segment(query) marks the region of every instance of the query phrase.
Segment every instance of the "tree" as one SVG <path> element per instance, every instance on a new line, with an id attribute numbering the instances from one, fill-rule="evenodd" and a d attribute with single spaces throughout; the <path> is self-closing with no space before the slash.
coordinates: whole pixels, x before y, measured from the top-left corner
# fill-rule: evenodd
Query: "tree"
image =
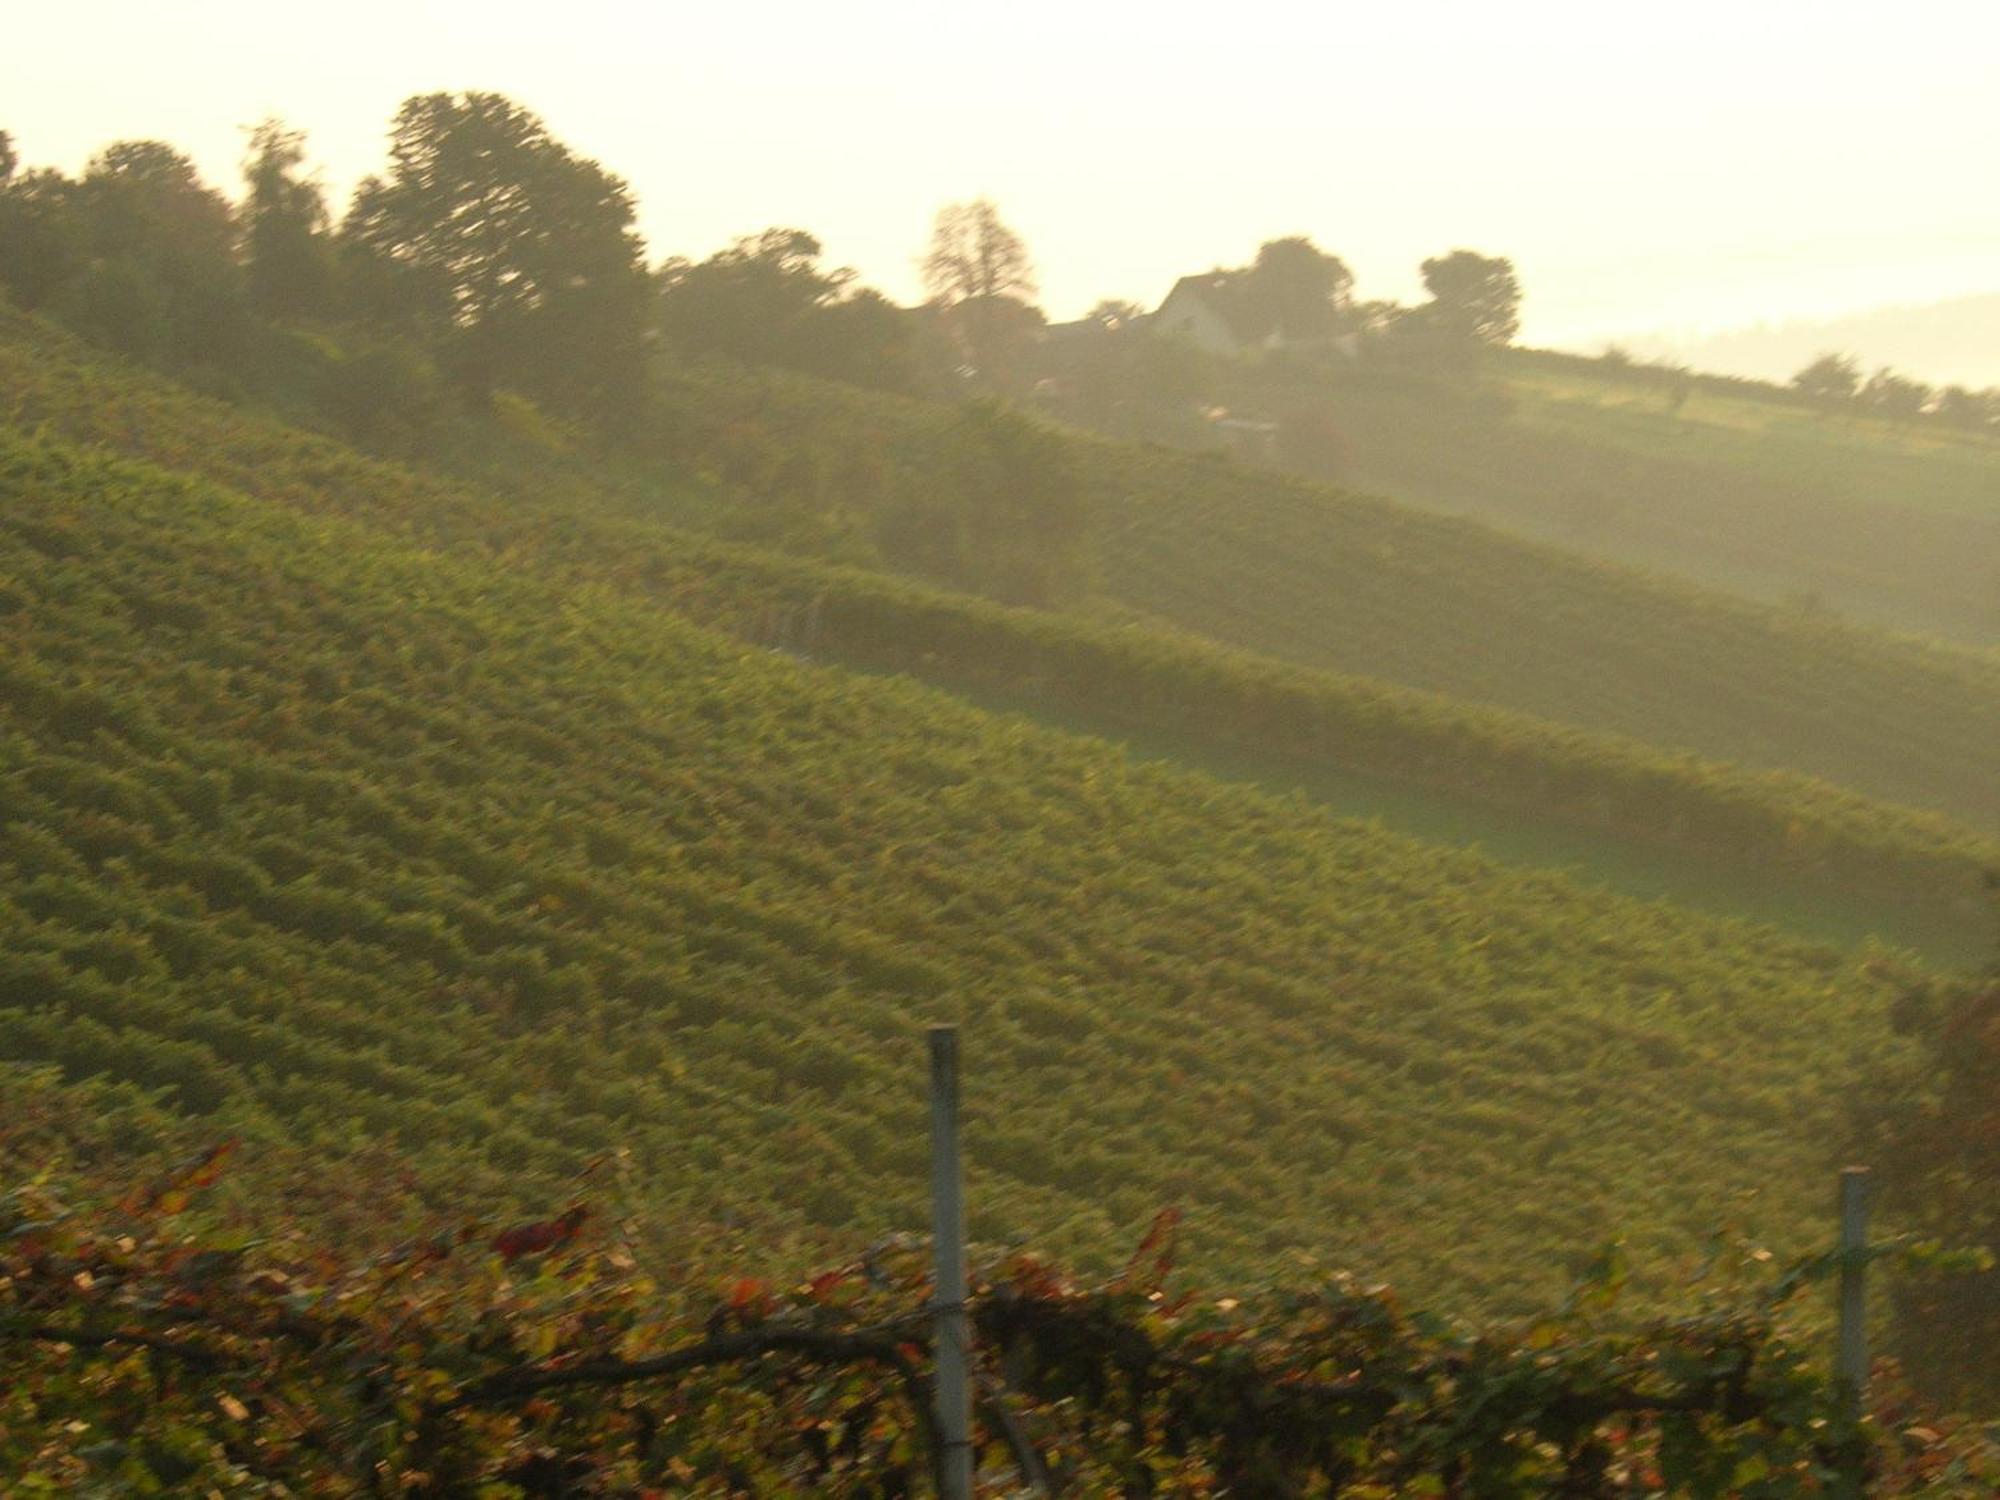
<path id="1" fill-rule="evenodd" d="M 574 413 L 608 417 L 620 414 L 639 394 L 643 370 L 643 312 L 646 284 L 630 195 L 622 181 L 558 143 L 535 115 L 497 93 L 416 96 L 404 103 L 392 126 L 389 171 L 362 182 L 342 232 L 347 242 L 370 261 L 370 293 L 383 311 L 411 317 L 436 337 L 441 358 L 468 390 L 483 396 L 499 383 L 508 383 Z"/>
<path id="2" fill-rule="evenodd" d="M 1802 395 L 1811 400 L 1829 404 L 1845 402 L 1854 398 L 1860 387 L 1861 377 L 1858 363 L 1852 356 L 1828 351 L 1820 355 L 1793 376 L 1790 383 Z"/>
<path id="3" fill-rule="evenodd" d="M 298 174 L 304 159 L 304 136 L 271 117 L 252 128 L 243 168 L 246 192 L 241 210 L 243 259 L 251 301 L 265 316 L 305 317 L 330 311 L 333 286 L 333 260 L 325 198 L 317 183 Z"/>
<path id="4" fill-rule="evenodd" d="M 1462 343 L 1507 345 L 1518 333 L 1522 294 L 1510 260 L 1459 250 L 1421 262 L 1421 275 L 1431 300 L 1422 311 L 1435 332 Z"/>
<path id="5" fill-rule="evenodd" d="M 948 204 L 939 210 L 922 267 L 923 280 L 932 305 L 973 371 L 990 383 L 1006 385 L 1025 335 L 1040 325 L 1040 315 L 1031 305 L 1037 289 L 1033 267 L 1023 240 L 1002 222 L 992 201 L 982 197 L 968 203 Z"/>
<path id="6" fill-rule="evenodd" d="M 1372 299 L 1364 302 L 1350 303 L 1348 310 L 1349 321 L 1357 335 L 1365 341 L 1382 339 L 1391 335 L 1410 318 L 1411 310 L 1387 299 Z"/>
<path id="7" fill-rule="evenodd" d="M 1089 574 L 1090 498 L 1064 445 L 1042 426 L 1000 402 L 984 398 L 963 404 L 945 435 L 948 482 L 929 486 L 882 513 L 875 536 L 885 555 L 894 563 L 1010 604 L 1049 607 L 1071 602 L 1082 593 Z"/>
<path id="8" fill-rule="evenodd" d="M 698 265 L 679 259 L 665 262 L 655 275 L 659 287 L 655 324 L 671 343 L 690 352 L 723 354 L 754 363 L 788 363 L 802 327 L 817 313 L 837 300 L 854 273 L 845 269 L 824 272 L 817 266 L 822 246 L 812 235 L 797 229 L 772 228 L 754 236 L 745 236 Z"/>
<path id="9" fill-rule="evenodd" d="M 75 208 L 76 185 L 56 171 L 45 170 L 21 171 L 17 150 L 5 132 L 0 132 L 0 286 L 24 308 L 40 307 L 84 266 L 86 253 Z"/>
<path id="10" fill-rule="evenodd" d="M 862 287 L 823 308 L 807 327 L 811 342 L 801 354 L 800 367 L 819 374 L 884 389 L 914 393 L 924 390 L 926 383 L 913 314 L 872 288 Z"/>
<path id="11" fill-rule="evenodd" d="M 822 270 L 820 242 L 802 230 L 776 228 L 742 238 L 704 262 L 669 261 L 656 274 L 655 326 L 669 345 L 690 353 L 719 354 L 749 362 L 790 367 L 833 378 L 896 389 L 908 389 L 914 384 L 910 362 L 911 328 L 907 315 L 873 290 L 853 288 L 854 273 L 849 269 Z"/>
<path id="12" fill-rule="evenodd" d="M 1332 338 L 1348 325 L 1353 275 L 1338 257 L 1321 250 L 1305 236 L 1291 236 L 1264 243 L 1247 275 L 1247 292 L 1262 321 L 1278 332 L 1287 343 Z"/>
<path id="13" fill-rule="evenodd" d="M 94 224 L 93 248 L 102 254 L 134 255 L 160 249 L 202 260 L 223 261 L 232 258 L 235 234 L 233 211 L 224 196 L 203 184 L 190 159 L 161 141 L 141 140 L 114 143 L 92 157 L 83 180 Z"/>
<path id="14" fill-rule="evenodd" d="M 1990 430 L 2000 422 L 2000 390 L 1973 391 L 1961 386 L 1946 387 L 1938 399 L 1934 413 L 1940 421 L 1974 432 Z"/>
<path id="15" fill-rule="evenodd" d="M 1902 376 L 1887 367 L 1877 370 L 1860 390 L 1857 399 L 1861 405 L 1883 418 L 1897 422 L 1907 422 L 1921 416 L 1929 405 L 1933 395 L 1931 387 L 1922 382 Z"/>
<path id="16" fill-rule="evenodd" d="M 227 365 L 241 355 L 250 328 L 235 254 L 236 224 L 230 203 L 203 183 L 189 159 L 160 141 L 122 141 L 93 156 L 80 183 L 45 183 L 45 213 L 68 222 L 61 228 L 81 250 L 81 263 L 60 288 L 50 288 L 50 306 L 67 322 L 86 335 L 151 361 L 185 365 Z"/>
<path id="17" fill-rule="evenodd" d="M 1038 292 L 1034 271 L 1023 240 L 1000 220 L 995 204 L 983 196 L 968 203 L 946 205 L 938 211 L 922 268 L 924 283 L 932 301 L 943 307 L 970 300 L 1009 297 L 1029 302 Z"/>

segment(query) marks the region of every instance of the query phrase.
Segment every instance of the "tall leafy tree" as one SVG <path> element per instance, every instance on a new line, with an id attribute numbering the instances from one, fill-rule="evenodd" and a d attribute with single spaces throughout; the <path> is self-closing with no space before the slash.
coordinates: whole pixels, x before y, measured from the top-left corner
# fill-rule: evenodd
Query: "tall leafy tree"
<path id="1" fill-rule="evenodd" d="M 1861 376 L 1858 363 L 1852 356 L 1830 352 L 1820 355 L 1794 375 L 1791 380 L 1792 386 L 1809 399 L 1825 402 L 1842 402 L 1853 399 L 1860 388 Z"/>
<path id="2" fill-rule="evenodd" d="M 235 251 L 236 223 L 229 201 L 203 183 L 189 158 L 160 141 L 128 141 L 112 144 L 92 158 L 80 183 L 59 193 L 51 183 L 46 198 L 50 213 L 68 220 L 65 230 L 83 250 L 83 266 L 51 295 L 51 304 L 65 320 L 89 335 L 151 361 L 183 365 L 225 365 L 241 354 L 250 328 Z"/>
<path id="3" fill-rule="evenodd" d="M 1431 299 L 1422 311 L 1436 333 L 1467 343 L 1506 345 L 1518 334 L 1521 291 L 1511 261 L 1461 249 L 1421 262 L 1421 276 Z"/>
<path id="4" fill-rule="evenodd" d="M 1007 385 L 1025 341 L 1041 323 L 1040 311 L 1031 305 L 1038 289 L 1033 265 L 1023 239 L 1003 222 L 992 200 L 982 197 L 969 202 L 948 204 L 939 209 L 920 269 L 932 304 L 974 372 L 990 384 Z"/>
<path id="5" fill-rule="evenodd" d="M 231 206 L 221 194 L 203 183 L 189 158 L 161 141 L 139 140 L 114 143 L 93 156 L 83 179 L 93 230 L 93 248 L 101 254 L 131 256 L 159 252 L 217 264 L 232 260 L 236 226 Z"/>
<path id="6" fill-rule="evenodd" d="M 1336 256 L 1322 250 L 1305 236 L 1291 236 L 1264 243 L 1247 275 L 1246 290 L 1261 318 L 1290 342 L 1329 338 L 1346 327 L 1353 280 L 1351 270 Z"/>
<path id="7" fill-rule="evenodd" d="M 1986 430 L 2000 423 L 2000 389 L 1975 391 L 1959 386 L 1949 386 L 1940 393 L 1935 408 L 1935 416 L 1949 424 L 1974 431 Z"/>
<path id="8" fill-rule="evenodd" d="M 304 158 L 304 135 L 268 118 L 252 129 L 243 167 L 246 193 L 241 208 L 243 261 L 252 303 L 267 317 L 307 317 L 330 311 L 333 290 L 333 261 L 328 214 L 320 185 L 300 174 Z"/>
<path id="9" fill-rule="evenodd" d="M 655 322 L 669 342 L 695 353 L 721 353 L 756 363 L 789 363 L 804 330 L 816 314 L 837 301 L 854 273 L 844 269 L 825 271 L 819 267 L 820 242 L 803 230 L 776 228 L 745 237 L 700 263 L 670 260 L 656 273 L 660 289 Z"/>
<path id="10" fill-rule="evenodd" d="M 514 386 L 574 413 L 603 417 L 623 415 L 640 391 L 646 283 L 630 194 L 623 181 L 557 142 L 536 115 L 496 93 L 422 95 L 405 101 L 392 126 L 389 169 L 359 187 L 342 235 L 366 259 L 366 282 L 379 310 L 408 315 L 437 336 L 441 357 L 468 389 L 483 395 L 498 385 Z"/>
<path id="11" fill-rule="evenodd" d="M 5 132 L 0 132 L 0 287 L 23 307 L 37 308 L 81 269 L 86 257 L 74 208 L 75 184 L 54 170 L 22 170 L 17 150 Z"/>
<path id="12" fill-rule="evenodd" d="M 754 363 L 775 364 L 852 382 L 902 389 L 913 384 L 910 353 L 912 334 L 909 316 L 872 290 L 855 288 L 852 270 L 821 268 L 821 243 L 803 230 L 776 228 L 743 238 L 703 262 L 669 261 L 657 272 L 656 327 L 670 346 L 693 353 L 720 354 Z"/>
<path id="13" fill-rule="evenodd" d="M 943 307 L 978 299 L 1012 298 L 1031 302 L 1038 290 L 1033 264 L 1023 240 L 1001 220 L 993 201 L 983 197 L 964 203 L 947 204 L 938 211 L 922 268 L 924 283 L 933 301 Z"/>
<path id="14" fill-rule="evenodd" d="M 1905 422 L 1922 415 L 1931 403 L 1934 393 L 1929 385 L 1901 375 L 1884 366 L 1875 372 L 1857 394 L 1860 403 L 1877 414 L 1892 421 Z"/>

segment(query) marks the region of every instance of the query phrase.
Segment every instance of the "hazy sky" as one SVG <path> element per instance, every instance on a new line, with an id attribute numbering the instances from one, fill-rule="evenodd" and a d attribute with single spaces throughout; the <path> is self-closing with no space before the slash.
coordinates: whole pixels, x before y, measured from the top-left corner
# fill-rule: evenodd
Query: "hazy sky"
<path id="1" fill-rule="evenodd" d="M 74 170 L 105 141 L 150 135 L 176 143 L 233 193 L 244 125 L 272 112 L 303 129 L 337 204 L 382 158 L 388 117 L 409 93 L 477 88 L 502 91 L 540 112 L 557 135 L 632 183 L 653 254 L 705 255 L 736 235 L 783 223 L 815 232 L 831 256 L 901 300 L 917 295 L 914 265 L 938 203 L 986 192 L 1030 244 L 1051 317 L 1072 317 L 1103 296 L 1155 303 L 1177 275 L 1247 260 L 1263 238 L 1305 232 L 1350 262 L 1363 296 L 1413 297 L 1419 260 L 1459 245 L 1514 258 L 1525 287 L 1528 340 L 1584 345 L 1630 330 L 1743 323 L 2000 288 L 2000 4 L 1927 0 L 1680 0 L 1660 6 L 1584 0 L 1193 6 L 1028 0 L 974 7 L 867 0 L 851 4 L 389 3 L 373 0 L 290 10 L 270 0 L 21 4 L 0 25 L 0 119 L 29 163 Z"/>

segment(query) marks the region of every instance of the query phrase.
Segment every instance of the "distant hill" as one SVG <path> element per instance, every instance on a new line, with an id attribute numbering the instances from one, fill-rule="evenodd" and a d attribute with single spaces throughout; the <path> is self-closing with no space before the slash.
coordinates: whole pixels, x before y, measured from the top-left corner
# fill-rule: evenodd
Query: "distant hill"
<path id="1" fill-rule="evenodd" d="M 1289 459 L 1298 470 L 1413 507 L 1462 516 L 1582 555 L 1676 576 L 1707 589 L 1982 647 L 2000 643 L 2000 441 L 1939 421 L 1895 423 L 1855 410 L 1813 406 L 1776 384 L 1711 373 L 1694 378 L 1683 393 L 1654 366 L 1535 350 L 1494 351 L 1476 382 L 1440 380 L 1378 366 L 1346 370 L 1241 361 L 1212 383 L 1216 403 L 1247 415 L 1280 418 L 1305 411 L 1331 437 Z"/>
<path id="2" fill-rule="evenodd" d="M 1855 355 L 1868 370 L 1887 365 L 1935 385 L 1959 384 L 1979 389 L 2000 384 L 2000 294 L 1999 290 L 1928 303 L 1877 308 L 1840 317 L 1754 326 L 1690 341 L 1659 338 L 1630 340 L 1633 350 L 1644 355 L 1670 357 L 1702 369 L 1754 378 L 1785 380 L 1820 353 L 1837 350 Z"/>

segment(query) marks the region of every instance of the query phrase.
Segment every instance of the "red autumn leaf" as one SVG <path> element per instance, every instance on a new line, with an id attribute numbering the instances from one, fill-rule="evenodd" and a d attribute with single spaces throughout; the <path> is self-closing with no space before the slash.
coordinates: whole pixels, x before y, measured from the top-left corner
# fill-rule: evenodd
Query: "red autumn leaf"
<path id="1" fill-rule="evenodd" d="M 178 1164 L 144 1187 L 134 1189 L 118 1206 L 125 1213 L 139 1213 L 157 1209 L 169 1214 L 176 1213 L 185 1205 L 188 1195 L 192 1190 L 212 1185 L 220 1175 L 222 1163 L 238 1143 L 232 1138 L 215 1144 Z"/>
<path id="2" fill-rule="evenodd" d="M 511 1261 L 527 1255 L 541 1253 L 574 1239 L 589 1211 L 587 1206 L 579 1204 L 571 1207 L 563 1214 L 553 1219 L 516 1226 L 500 1233 L 492 1240 L 492 1247 L 504 1260 Z"/>
<path id="3" fill-rule="evenodd" d="M 847 1270 L 834 1270 L 825 1272 L 811 1279 L 806 1288 L 808 1298 L 814 1302 L 823 1304 L 828 1300 L 834 1290 L 850 1278 Z"/>

